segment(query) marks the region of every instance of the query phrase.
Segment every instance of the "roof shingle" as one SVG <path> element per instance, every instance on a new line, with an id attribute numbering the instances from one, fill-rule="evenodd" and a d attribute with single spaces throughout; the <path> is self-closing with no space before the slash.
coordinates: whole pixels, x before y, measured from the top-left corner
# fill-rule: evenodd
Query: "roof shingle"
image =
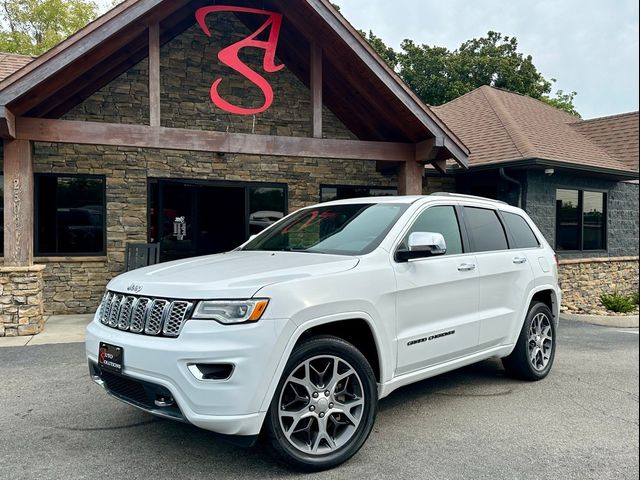
<path id="1" fill-rule="evenodd" d="M 584 121 L 533 98 L 488 86 L 483 86 L 446 104 L 433 109 L 470 149 L 470 167 L 529 159 L 551 160 L 572 164 L 627 172 L 638 169 L 638 113 L 630 114 L 632 118 L 623 118 L 618 121 L 598 122 L 603 119 Z M 635 142 L 635 147 L 628 145 Z"/>
<path id="2" fill-rule="evenodd" d="M 0 52 L 0 82 L 32 61 L 34 57 L 9 53 L 4 53 Z"/>

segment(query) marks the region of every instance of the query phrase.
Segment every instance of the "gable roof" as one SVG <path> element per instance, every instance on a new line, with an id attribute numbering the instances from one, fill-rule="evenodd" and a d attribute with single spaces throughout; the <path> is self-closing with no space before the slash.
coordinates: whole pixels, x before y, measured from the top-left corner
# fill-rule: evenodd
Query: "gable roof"
<path id="1" fill-rule="evenodd" d="M 592 141 L 581 129 L 585 121 L 530 97 L 489 86 L 483 86 L 435 109 L 434 110 L 468 146 L 471 152 L 469 163 L 471 167 L 503 164 L 528 160 L 538 160 L 552 162 L 569 167 L 637 177 L 637 135 L 635 140 L 636 152 L 635 176 L 631 166 L 612 148 L 604 148 L 604 143 L 618 144 L 610 140 Z M 610 134 L 611 124 L 603 130 Z M 598 129 L 595 122 L 592 130 Z M 624 138 L 630 137 L 626 132 Z"/>
<path id="2" fill-rule="evenodd" d="M 1 81 L 8 77 L 26 65 L 33 61 L 33 57 L 24 55 L 9 53 L 0 52 L 0 81 Z"/>
<path id="3" fill-rule="evenodd" d="M 310 76 L 309 57 L 311 42 L 316 42 L 323 49 L 324 103 L 359 138 L 364 140 L 418 143 L 435 137 L 438 145 L 443 145 L 446 155 L 465 167 L 469 151 L 462 142 L 432 110 L 421 102 L 347 21 L 332 6 L 328 0 L 262 0 L 261 7 L 282 13 L 286 20 L 282 27 L 278 57 L 308 86 Z M 211 2 L 206 0 L 127 0 L 113 9 L 0 83 L 0 106 L 5 106 L 17 116 L 57 118 L 110 81 L 147 56 L 148 36 L 146 32 L 149 25 L 159 22 L 163 44 L 195 23 L 195 9 Z M 241 21 L 251 27 L 252 18 L 237 14 Z M 250 0 L 238 0 L 232 4 L 252 6 Z"/>

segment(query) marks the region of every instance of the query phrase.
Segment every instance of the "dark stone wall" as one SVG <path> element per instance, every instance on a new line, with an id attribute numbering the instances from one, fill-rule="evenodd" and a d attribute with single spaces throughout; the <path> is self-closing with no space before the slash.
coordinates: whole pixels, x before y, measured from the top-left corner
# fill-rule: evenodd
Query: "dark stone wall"
<path id="1" fill-rule="evenodd" d="M 536 223 L 551 245 L 555 247 L 556 209 L 556 190 L 560 188 L 584 190 L 606 191 L 608 200 L 608 250 L 605 254 L 601 251 L 573 253 L 562 253 L 562 258 L 584 258 L 608 256 L 614 257 L 629 256 L 638 256 L 639 248 L 639 215 L 638 184 L 605 180 L 601 178 L 557 173 L 552 176 L 546 176 L 543 171 L 532 170 L 527 172 L 523 206 Z"/>

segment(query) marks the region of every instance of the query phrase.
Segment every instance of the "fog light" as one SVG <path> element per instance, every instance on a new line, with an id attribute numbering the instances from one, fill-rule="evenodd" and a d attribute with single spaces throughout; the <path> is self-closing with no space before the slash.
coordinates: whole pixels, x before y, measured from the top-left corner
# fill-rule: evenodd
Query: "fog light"
<path id="1" fill-rule="evenodd" d="M 157 395 L 157 397 L 154 403 L 156 406 L 162 408 L 171 407 L 175 405 L 175 401 L 172 397 L 168 396 L 161 395 Z"/>
<path id="2" fill-rule="evenodd" d="M 191 364 L 187 366 L 192 375 L 199 380 L 226 380 L 231 377 L 234 367 L 232 364 Z"/>

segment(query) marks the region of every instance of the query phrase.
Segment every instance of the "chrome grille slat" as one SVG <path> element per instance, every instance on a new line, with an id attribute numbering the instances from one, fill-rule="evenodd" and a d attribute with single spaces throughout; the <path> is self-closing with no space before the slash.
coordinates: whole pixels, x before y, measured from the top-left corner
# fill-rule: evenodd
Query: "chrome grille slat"
<path id="1" fill-rule="evenodd" d="M 139 298 L 137 302 L 131 318 L 129 330 L 133 333 L 142 333 L 145 327 L 147 310 L 151 303 L 151 300 L 148 298 Z"/>
<path id="2" fill-rule="evenodd" d="M 130 320 L 132 311 L 136 298 L 131 296 L 128 296 L 123 299 L 120 310 L 118 328 L 125 331 L 129 329 L 130 324 Z"/>
<path id="3" fill-rule="evenodd" d="M 101 323 L 112 328 L 132 333 L 153 336 L 161 336 L 173 338 L 178 337 L 193 308 L 194 303 L 189 301 L 142 297 L 117 293 L 108 291 L 105 295 L 101 304 L 98 316 Z"/>

